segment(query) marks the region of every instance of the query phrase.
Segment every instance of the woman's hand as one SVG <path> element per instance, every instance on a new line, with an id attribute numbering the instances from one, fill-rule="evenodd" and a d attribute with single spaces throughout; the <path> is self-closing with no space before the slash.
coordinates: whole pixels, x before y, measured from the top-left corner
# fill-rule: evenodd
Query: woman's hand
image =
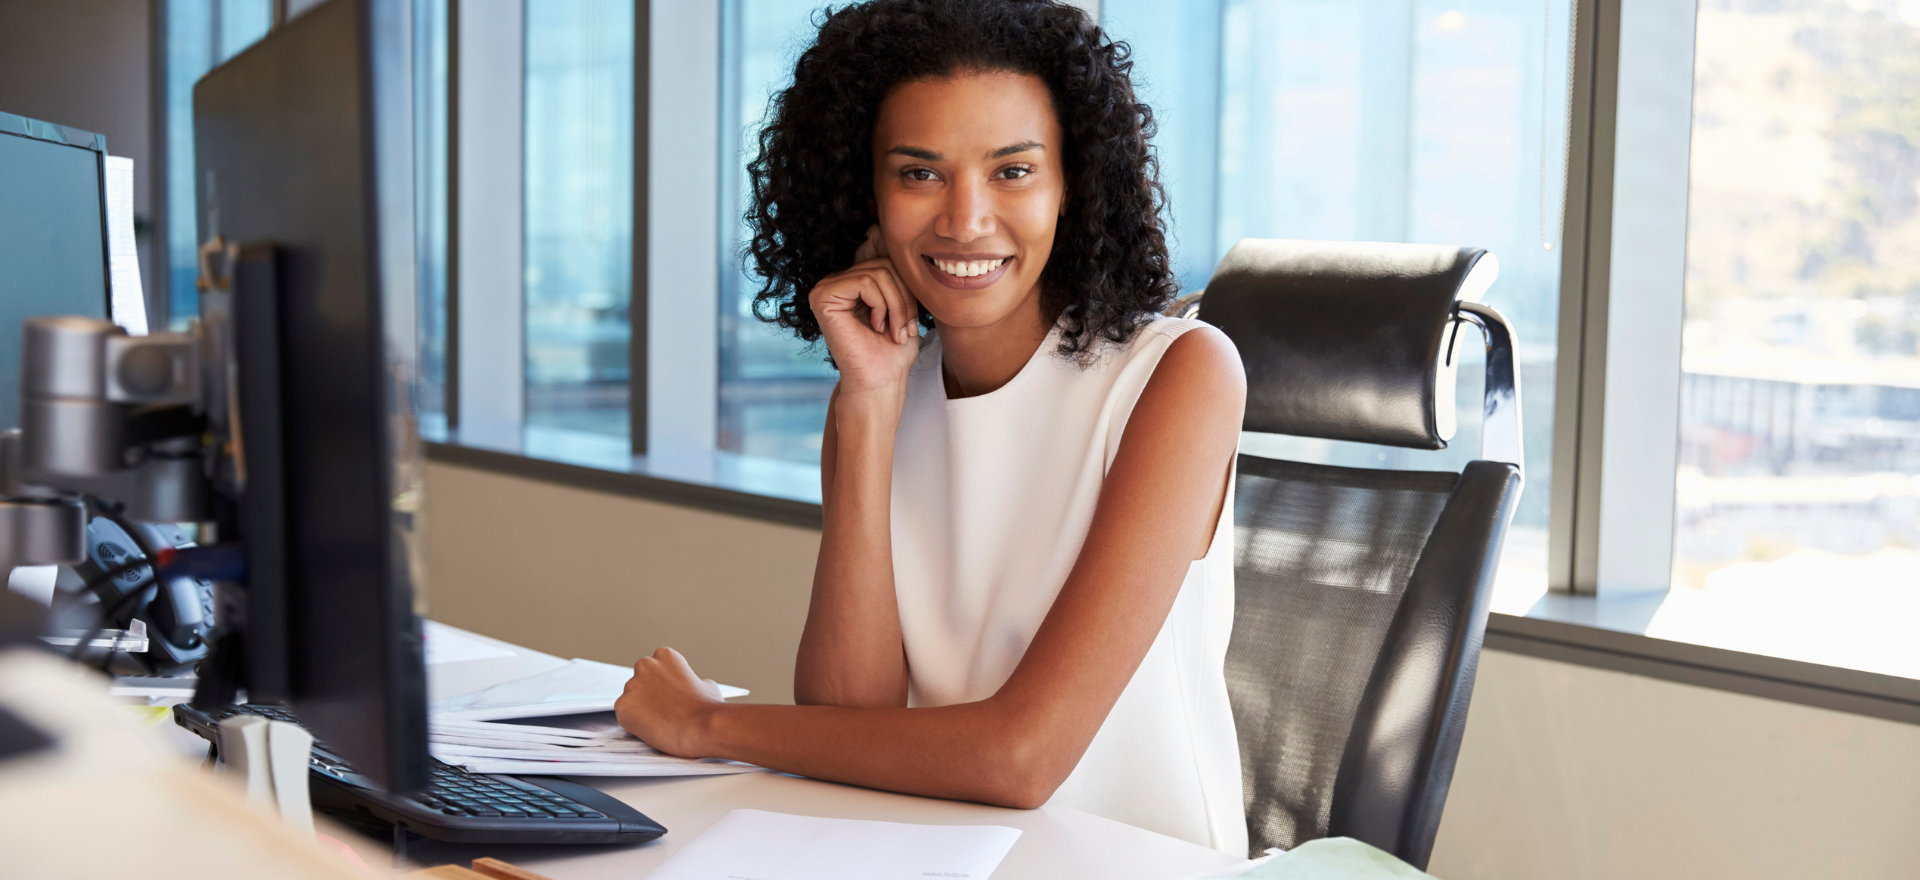
<path id="1" fill-rule="evenodd" d="M 673 649 L 664 647 L 635 663 L 635 673 L 614 705 L 616 716 L 623 728 L 660 752 L 683 757 L 707 757 L 701 741 L 706 721 L 723 703 L 718 685 L 714 681 L 697 677 L 683 656 Z"/>
<path id="2" fill-rule="evenodd" d="M 855 265 L 822 280 L 809 293 L 809 301 L 840 374 L 841 394 L 859 395 L 877 391 L 902 392 L 907 371 L 919 353 L 919 306 L 894 270 L 876 226 L 868 231 L 868 241 L 857 250 Z"/>

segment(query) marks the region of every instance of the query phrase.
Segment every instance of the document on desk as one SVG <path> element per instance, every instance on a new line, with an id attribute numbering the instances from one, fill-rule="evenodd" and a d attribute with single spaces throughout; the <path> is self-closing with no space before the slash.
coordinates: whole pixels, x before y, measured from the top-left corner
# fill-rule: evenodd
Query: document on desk
<path id="1" fill-rule="evenodd" d="M 1022 832 L 1003 826 L 936 826 L 801 816 L 736 808 L 647 875 L 647 880 L 708 880 L 712 878 L 742 878 L 746 880 L 926 880 L 933 877 L 954 880 L 987 880 Z"/>
<path id="2" fill-rule="evenodd" d="M 428 708 L 434 720 L 486 721 L 611 710 L 633 673 L 631 668 L 575 658 L 565 665 L 544 673 L 436 701 Z M 721 684 L 722 698 L 732 698 L 749 694 L 746 689 Z"/>
<path id="3" fill-rule="evenodd" d="M 539 719 L 534 723 L 429 719 L 429 749 L 434 758 L 478 773 L 536 775 L 618 776 L 646 777 L 731 774 L 761 770 L 758 766 L 720 759 L 692 759 L 663 754 L 622 729 L 610 711 Z"/>

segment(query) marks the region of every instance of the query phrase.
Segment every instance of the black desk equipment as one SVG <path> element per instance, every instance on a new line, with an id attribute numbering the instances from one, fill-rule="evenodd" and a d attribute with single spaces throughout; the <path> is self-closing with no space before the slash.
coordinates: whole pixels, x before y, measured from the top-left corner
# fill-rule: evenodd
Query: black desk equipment
<path id="1" fill-rule="evenodd" d="M 1235 341 L 1249 382 L 1244 430 L 1432 450 L 1443 449 L 1453 434 L 1453 383 L 1462 323 L 1480 328 L 1487 345 L 1482 457 L 1458 473 L 1347 468 L 1240 455 L 1236 465 L 1236 614 L 1225 669 L 1241 750 L 1251 854 L 1331 835 L 1358 838 L 1423 869 L 1428 861 L 1458 753 L 1500 552 L 1522 483 L 1520 418 L 1511 328 L 1497 311 L 1472 301 L 1498 269 L 1483 249 L 1397 244 L 1244 240 L 1227 253 L 1203 294 L 1176 303 L 1177 312 L 1216 325 Z"/>
<path id="2" fill-rule="evenodd" d="M 666 833 L 662 826 L 615 798 L 585 785 L 551 777 L 522 777 L 480 774 L 433 759 L 427 789 L 407 796 L 381 790 L 318 739 L 309 758 L 311 795 L 315 808 L 350 822 L 369 819 L 430 839 L 463 843 L 611 844 L 645 842 Z M 247 704 L 202 711 L 184 704 L 173 709 L 176 724 L 218 744 L 218 722 L 241 712 L 298 724 L 297 718 L 280 706 Z"/>

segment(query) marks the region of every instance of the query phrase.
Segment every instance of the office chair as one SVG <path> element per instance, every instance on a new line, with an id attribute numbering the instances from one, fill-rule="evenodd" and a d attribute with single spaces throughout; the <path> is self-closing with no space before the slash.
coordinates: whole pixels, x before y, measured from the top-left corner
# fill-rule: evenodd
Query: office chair
<path id="1" fill-rule="evenodd" d="M 1239 242 L 1221 262 L 1202 296 L 1187 297 L 1174 308 L 1221 328 L 1237 345 L 1248 375 L 1244 430 L 1433 450 L 1445 448 L 1454 428 L 1453 384 L 1461 323 L 1478 326 L 1487 346 L 1482 455 L 1459 473 L 1358 469 L 1239 455 L 1235 501 L 1236 611 L 1225 671 L 1240 744 L 1251 854 L 1334 835 L 1360 839 L 1424 870 L 1430 855 L 1459 749 L 1501 546 L 1522 482 L 1520 417 L 1511 328 L 1498 312 L 1476 301 L 1497 274 L 1497 261 L 1482 249 L 1395 244 L 1250 240 Z"/>

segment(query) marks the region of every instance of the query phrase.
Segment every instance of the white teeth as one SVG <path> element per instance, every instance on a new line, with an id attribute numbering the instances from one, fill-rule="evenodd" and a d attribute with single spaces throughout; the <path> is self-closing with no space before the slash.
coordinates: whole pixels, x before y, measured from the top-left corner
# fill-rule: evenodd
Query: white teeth
<path id="1" fill-rule="evenodd" d="M 974 277 L 990 273 L 996 270 L 1005 262 L 1005 258 L 990 260 L 956 261 L 933 259 L 937 268 L 946 273 L 960 277 Z"/>

